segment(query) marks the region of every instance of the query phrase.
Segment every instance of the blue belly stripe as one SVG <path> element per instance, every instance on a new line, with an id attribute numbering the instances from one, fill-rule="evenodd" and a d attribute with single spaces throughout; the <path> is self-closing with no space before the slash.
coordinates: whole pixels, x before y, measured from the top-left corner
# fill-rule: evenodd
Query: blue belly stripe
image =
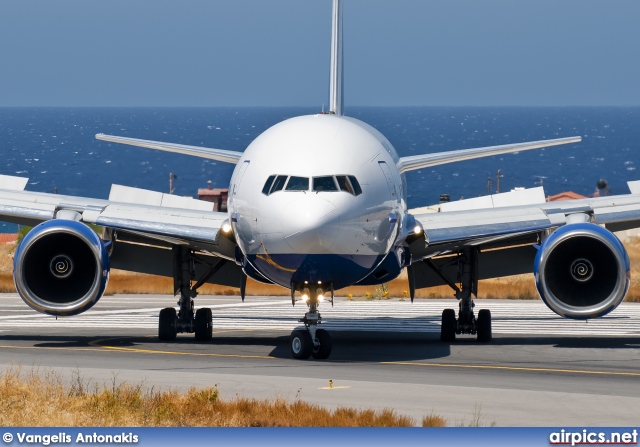
<path id="1" fill-rule="evenodd" d="M 261 273 L 278 284 L 288 288 L 292 281 L 297 282 L 308 281 L 312 283 L 319 281 L 326 283 L 333 282 L 335 290 L 354 284 L 370 274 L 379 263 L 385 255 L 349 255 L 327 254 L 267 254 L 247 256 L 248 261 Z"/>

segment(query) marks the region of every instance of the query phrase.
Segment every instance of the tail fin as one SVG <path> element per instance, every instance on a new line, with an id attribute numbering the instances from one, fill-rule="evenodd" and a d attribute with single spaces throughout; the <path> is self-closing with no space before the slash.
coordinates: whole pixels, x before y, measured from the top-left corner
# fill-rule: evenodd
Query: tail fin
<path id="1" fill-rule="evenodd" d="M 338 115 L 343 115 L 343 67 L 342 44 L 342 13 L 341 0 L 333 0 L 332 27 L 331 60 L 330 87 L 330 105 L 329 112 Z"/>

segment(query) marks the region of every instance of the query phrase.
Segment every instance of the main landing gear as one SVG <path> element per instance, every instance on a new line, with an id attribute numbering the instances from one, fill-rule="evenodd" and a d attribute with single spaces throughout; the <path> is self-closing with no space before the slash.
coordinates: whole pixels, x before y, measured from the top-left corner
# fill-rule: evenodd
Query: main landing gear
<path id="1" fill-rule="evenodd" d="M 172 307 L 161 310 L 159 316 L 158 336 L 160 340 L 166 341 L 175 340 L 177 333 L 194 333 L 196 340 L 205 341 L 212 340 L 212 311 L 208 308 L 201 308 L 195 311 L 194 299 L 197 295 L 197 289 L 219 270 L 226 261 L 220 259 L 214 265 L 209 265 L 206 273 L 196 283 L 192 285 L 195 275 L 195 262 L 204 262 L 195 257 L 190 249 L 178 246 L 173 248 L 174 263 L 174 293 L 181 293 L 178 303 L 179 311 Z"/>
<path id="2" fill-rule="evenodd" d="M 309 311 L 305 315 L 299 322 L 304 323 L 306 329 L 297 329 L 292 332 L 290 338 L 290 347 L 293 358 L 298 359 L 307 359 L 311 356 L 316 359 L 325 359 L 330 356 L 332 348 L 331 338 L 329 332 L 323 329 L 319 329 L 318 326 L 321 322 L 321 316 L 317 309 L 320 301 L 324 300 L 323 290 L 321 285 L 310 287 L 307 283 L 298 288 L 293 284 L 291 291 L 292 302 L 295 306 L 295 291 L 299 290 L 302 294 L 303 299 L 309 307 Z M 331 286 L 331 301 L 333 304 L 333 289 Z"/>
<path id="3" fill-rule="evenodd" d="M 458 258 L 458 277 L 462 288 L 457 287 L 453 282 L 447 281 L 456 292 L 456 297 L 459 301 L 458 319 L 454 309 L 445 309 L 442 314 L 441 341 L 446 342 L 451 342 L 455 340 L 457 334 L 466 334 L 477 335 L 477 342 L 488 342 L 492 340 L 491 319 L 491 312 L 487 309 L 480 310 L 476 319 L 473 309 L 475 305 L 472 298 L 477 292 L 478 277 L 477 272 L 477 249 L 471 248 L 465 248 Z"/>

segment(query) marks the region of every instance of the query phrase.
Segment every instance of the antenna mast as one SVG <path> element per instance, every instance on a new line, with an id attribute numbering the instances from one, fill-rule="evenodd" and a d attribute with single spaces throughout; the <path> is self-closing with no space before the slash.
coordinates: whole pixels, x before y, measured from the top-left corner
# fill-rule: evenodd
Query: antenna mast
<path id="1" fill-rule="evenodd" d="M 170 172 L 169 179 L 169 194 L 173 194 L 175 189 L 175 186 L 174 181 L 177 180 L 177 175 Z"/>
<path id="2" fill-rule="evenodd" d="M 330 100 L 329 113 L 339 115 L 343 114 L 342 106 L 343 92 L 343 87 L 342 82 L 343 74 L 342 61 L 343 63 L 342 50 L 342 8 L 340 0 L 333 0 L 332 27 L 331 58 L 330 89 Z"/>

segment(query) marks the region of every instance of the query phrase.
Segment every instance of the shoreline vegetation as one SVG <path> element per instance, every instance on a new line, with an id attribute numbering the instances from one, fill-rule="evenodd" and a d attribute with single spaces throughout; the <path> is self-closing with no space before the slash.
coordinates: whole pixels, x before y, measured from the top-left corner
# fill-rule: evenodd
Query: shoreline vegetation
<path id="1" fill-rule="evenodd" d="M 130 272 L 112 269 L 105 295 L 124 294 L 162 294 L 173 295 L 173 282 L 172 278 Z M 478 299 L 539 299 L 532 274 L 525 274 L 501 278 L 480 281 L 478 288 Z M 336 291 L 336 295 L 355 300 L 389 299 L 393 298 L 408 299 L 408 282 L 405 272 L 400 277 L 383 286 L 354 286 Z M 631 261 L 631 283 L 625 302 L 640 302 L 640 237 L 624 243 Z M 13 263 L 13 256 L 16 246 L 15 242 L 0 244 L 0 293 L 16 293 L 12 277 Z M 289 296 L 289 291 L 279 286 L 264 284 L 248 279 L 246 292 L 248 296 Z M 447 286 L 429 288 L 416 290 L 416 298 L 444 298 L 453 296 L 453 291 Z M 205 284 L 199 290 L 200 295 L 240 295 L 239 288 L 234 288 Z"/>
<path id="2" fill-rule="evenodd" d="M 227 400 L 220 398 L 217 387 L 191 388 L 184 392 L 173 390 L 160 390 L 140 384 L 119 383 L 115 376 L 110 383 L 91 383 L 83 378 L 78 370 L 73 371 L 71 380 L 67 381 L 56 371 L 34 369 L 25 373 L 19 368 L 10 368 L 0 375 L 0 426 L 7 427 L 31 426 L 50 427 L 88 426 L 95 427 L 314 427 L 442 427 L 448 425 L 446 419 L 432 413 L 426 416 L 419 422 L 410 417 L 401 415 L 390 409 L 377 410 L 342 407 L 331 410 L 298 399 L 301 389 L 293 400 L 282 399 L 262 400 L 237 397 Z M 480 426 L 479 414 L 474 414 L 469 426 Z"/>

